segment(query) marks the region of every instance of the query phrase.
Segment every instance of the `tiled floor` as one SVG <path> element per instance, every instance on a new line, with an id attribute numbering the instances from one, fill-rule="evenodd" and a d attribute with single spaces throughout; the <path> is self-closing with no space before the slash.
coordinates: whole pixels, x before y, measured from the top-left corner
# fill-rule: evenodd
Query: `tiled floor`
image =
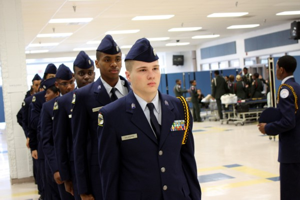
<path id="1" fill-rule="evenodd" d="M 261 135 L 258 131 L 255 123 L 236 126 L 231 123 L 222 125 L 218 122 L 205 121 L 200 123 L 194 123 L 195 152 L 198 168 L 199 179 L 202 190 L 202 200 L 279 200 L 279 165 L 277 162 L 278 144 L 278 140 L 269 140 L 269 138 Z M 35 184 L 24 184 L 10 185 L 9 178 L 9 172 L 6 143 L 4 135 L 0 132 L 0 200 L 36 200 L 38 197 Z"/>

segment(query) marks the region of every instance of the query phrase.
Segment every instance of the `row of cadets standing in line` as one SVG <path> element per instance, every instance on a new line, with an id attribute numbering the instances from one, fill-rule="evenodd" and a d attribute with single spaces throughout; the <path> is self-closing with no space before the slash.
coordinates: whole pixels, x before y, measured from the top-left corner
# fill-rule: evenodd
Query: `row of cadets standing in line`
<path id="1" fill-rule="evenodd" d="M 34 158 L 34 163 L 33 163 L 36 167 L 36 180 L 40 196 L 40 199 L 43 199 L 45 195 L 44 188 L 45 188 L 44 179 L 45 172 L 44 163 L 44 156 L 42 151 L 38 151 L 38 148 L 41 148 L 41 145 L 39 145 L 38 134 L 38 124 L 39 120 L 40 112 L 42 105 L 45 101 L 45 91 L 43 91 L 45 87 L 45 81 L 51 78 L 55 77 L 57 69 L 55 65 L 51 63 L 49 63 L 46 68 L 44 74 L 42 83 L 40 87 L 40 91 L 32 96 L 25 99 L 25 104 L 28 105 L 28 108 L 23 110 L 23 116 L 28 116 L 27 117 L 27 121 L 25 117 L 24 117 L 23 124 L 27 125 L 27 134 L 29 146 L 31 150 L 32 157 Z"/>
<path id="2" fill-rule="evenodd" d="M 100 178 L 100 172 L 98 160 L 97 130 L 98 114 L 99 109 L 109 103 L 128 94 L 130 90 L 129 84 L 125 79 L 119 75 L 122 65 L 122 53 L 119 47 L 110 35 L 106 35 L 102 40 L 97 49 L 95 62 L 96 66 L 100 71 L 101 75 L 96 81 L 82 88 L 76 90 L 73 101 L 72 124 L 74 159 L 75 170 L 78 192 L 82 200 L 93 199 L 98 200 L 102 200 L 102 190 Z"/>
<path id="3" fill-rule="evenodd" d="M 101 108 L 98 117 L 98 158 L 100 174 L 102 193 L 102 198 L 94 198 L 104 200 L 134 200 L 138 199 L 157 200 L 201 200 L 201 191 L 197 176 L 197 169 L 194 154 L 194 141 L 192 131 L 193 120 L 186 102 L 184 98 L 180 99 L 162 94 L 158 90 L 161 75 L 158 61 L 158 57 L 147 39 L 143 38 L 138 40 L 132 47 L 125 58 L 126 72 L 127 79 L 131 84 L 131 90 L 128 95 L 113 102 Z"/>
<path id="4" fill-rule="evenodd" d="M 60 181 L 63 181 L 67 192 L 72 194 L 76 200 L 81 200 L 81 199 L 78 193 L 74 165 L 73 142 L 71 121 L 72 117 L 72 112 L 73 106 L 72 102 L 74 94 L 78 88 L 80 88 L 88 84 L 93 82 L 95 77 L 94 66 L 93 62 L 85 52 L 81 51 L 77 56 L 74 62 L 73 66 L 74 76 L 77 84 L 77 88 L 70 92 L 56 99 L 55 105 L 53 108 L 53 134 L 54 145 L 57 162 L 58 169 L 60 177 Z"/>
<path id="5" fill-rule="evenodd" d="M 53 131 L 53 109 L 56 105 L 55 104 L 56 98 L 60 95 L 64 95 L 69 92 L 73 90 L 75 86 L 73 74 L 69 68 L 63 64 L 61 64 L 58 69 L 56 75 L 54 79 L 54 84 L 46 88 L 46 93 L 44 97 L 46 101 L 42 106 L 40 118 L 40 125 L 41 129 L 40 132 L 41 144 L 42 148 L 41 151 L 43 151 L 45 158 L 45 164 L 46 176 L 45 183 L 47 191 L 46 192 L 47 195 L 46 198 L 69 200 L 73 199 L 72 195 L 65 191 L 65 188 L 63 183 L 60 179 L 55 151 L 54 152 Z M 53 91 L 58 91 L 56 95 L 53 95 Z"/>

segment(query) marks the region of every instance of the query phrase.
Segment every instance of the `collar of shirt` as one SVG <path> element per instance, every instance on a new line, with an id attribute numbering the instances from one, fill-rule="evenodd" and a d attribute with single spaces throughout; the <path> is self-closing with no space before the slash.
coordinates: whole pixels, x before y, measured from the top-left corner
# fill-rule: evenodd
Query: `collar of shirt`
<path id="1" fill-rule="evenodd" d="M 122 85 L 121 80 L 119 77 L 117 84 L 116 83 L 115 87 L 117 90 L 117 94 L 116 94 L 118 97 L 119 98 L 120 96 L 124 96 L 128 93 L 125 93 L 125 86 Z M 101 81 L 102 81 L 103 85 L 104 86 L 106 90 L 110 97 L 111 95 L 111 91 L 112 87 L 100 77 Z M 118 95 L 119 92 L 120 95 Z"/>
<path id="2" fill-rule="evenodd" d="M 154 114 L 156 117 L 160 125 L 161 123 L 161 105 L 158 92 L 157 91 L 156 97 L 155 95 L 154 99 L 150 102 L 153 103 L 155 108 L 154 113 Z M 147 106 L 147 102 L 136 94 L 134 93 L 135 96 L 144 113 L 145 113 L 145 115 L 149 123 L 150 123 L 150 112 Z"/>
<path id="3" fill-rule="evenodd" d="M 282 84 L 284 84 L 288 79 L 293 78 L 295 77 L 292 75 L 290 76 L 289 76 L 283 79 L 281 83 Z"/>

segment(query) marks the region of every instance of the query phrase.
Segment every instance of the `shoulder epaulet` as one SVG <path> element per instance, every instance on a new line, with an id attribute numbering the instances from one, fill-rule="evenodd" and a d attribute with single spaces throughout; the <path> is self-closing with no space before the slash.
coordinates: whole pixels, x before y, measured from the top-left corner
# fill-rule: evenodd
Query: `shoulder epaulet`
<path id="1" fill-rule="evenodd" d="M 180 99 L 181 102 L 183 106 L 184 111 L 185 125 L 185 129 L 183 138 L 182 143 L 182 145 L 186 144 L 186 143 L 188 136 L 188 131 L 190 128 L 190 123 L 189 108 L 187 103 L 184 97 L 181 96 L 176 98 Z"/>
<path id="2" fill-rule="evenodd" d="M 279 99 L 280 93 L 281 88 L 284 86 L 288 87 L 291 91 L 295 99 L 295 113 L 297 113 L 298 109 L 298 99 L 297 95 L 294 90 L 293 87 L 287 84 L 281 84 L 278 89 L 277 96 L 277 103 L 279 103 Z"/>
<path id="3" fill-rule="evenodd" d="M 34 96 L 33 95 L 32 102 L 35 102 L 36 101 L 36 97 Z"/>

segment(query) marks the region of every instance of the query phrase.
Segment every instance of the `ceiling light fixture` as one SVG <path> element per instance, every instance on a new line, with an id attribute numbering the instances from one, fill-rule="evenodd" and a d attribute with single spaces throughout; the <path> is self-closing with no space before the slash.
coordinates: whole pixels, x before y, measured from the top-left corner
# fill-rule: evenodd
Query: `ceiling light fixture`
<path id="1" fill-rule="evenodd" d="M 248 12 L 230 12 L 226 13 L 214 13 L 207 16 L 207 17 L 211 18 L 226 17 L 238 17 L 243 16 L 249 14 Z"/>
<path id="2" fill-rule="evenodd" d="M 163 41 L 171 39 L 168 37 L 160 37 L 158 38 L 146 38 L 150 41 Z"/>
<path id="3" fill-rule="evenodd" d="M 29 50 L 24 52 L 26 53 L 24 54 L 28 54 L 39 53 L 45 53 L 50 51 L 48 50 Z"/>
<path id="4" fill-rule="evenodd" d="M 52 33 L 50 34 L 38 34 L 37 37 L 40 38 L 61 38 L 70 36 L 74 33 Z"/>
<path id="5" fill-rule="evenodd" d="M 218 34 L 214 35 L 201 35 L 193 36 L 192 39 L 202 39 L 215 38 L 220 37 L 220 35 L 216 35 Z"/>
<path id="6" fill-rule="evenodd" d="M 100 44 L 102 40 L 98 41 L 89 41 L 85 44 Z"/>
<path id="7" fill-rule="evenodd" d="M 120 30 L 118 31 L 107 31 L 106 34 L 127 34 L 136 33 L 140 31 L 141 30 Z"/>
<path id="8" fill-rule="evenodd" d="M 181 27 L 179 28 L 172 28 L 167 31 L 170 32 L 174 32 L 189 31 L 196 31 L 202 29 L 202 27 Z"/>
<path id="9" fill-rule="evenodd" d="M 278 13 L 275 15 L 300 15 L 300 11 L 285 11 L 283 12 Z"/>
<path id="10" fill-rule="evenodd" d="M 56 46 L 60 43 L 40 43 L 42 44 L 38 43 L 33 43 L 35 44 L 29 44 L 28 47 L 45 47 L 46 46 L 47 47 L 52 46 Z"/>
<path id="11" fill-rule="evenodd" d="M 131 19 L 135 21 L 138 20 L 160 20 L 169 19 L 175 16 L 173 15 L 154 15 L 150 16 L 137 16 Z"/>
<path id="12" fill-rule="evenodd" d="M 181 46 L 188 45 L 191 43 L 187 42 L 181 42 L 183 43 L 178 42 L 176 43 L 167 43 L 166 46 Z"/>
<path id="13" fill-rule="evenodd" d="M 73 51 L 92 51 L 92 50 L 96 51 L 97 49 L 97 47 L 85 47 L 81 48 L 74 48 Z"/>
<path id="14" fill-rule="evenodd" d="M 226 28 L 229 29 L 239 29 L 250 28 L 254 28 L 260 26 L 259 24 L 249 24 L 247 25 L 233 25 Z"/>
<path id="15" fill-rule="evenodd" d="M 52 19 L 48 22 L 51 23 L 87 23 L 93 20 L 93 18 L 65 18 L 63 19 Z"/>

